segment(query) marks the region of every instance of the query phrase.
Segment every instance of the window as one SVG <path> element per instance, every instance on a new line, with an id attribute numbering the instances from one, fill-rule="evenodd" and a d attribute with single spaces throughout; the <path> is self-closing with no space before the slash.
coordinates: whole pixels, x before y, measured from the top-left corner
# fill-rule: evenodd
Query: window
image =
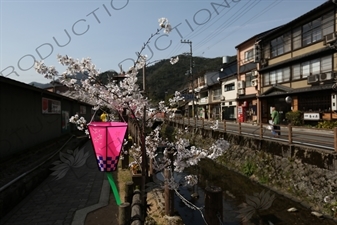
<path id="1" fill-rule="evenodd" d="M 263 74 L 263 82 L 264 86 L 268 86 L 270 84 L 269 73 L 265 73 L 267 74 Z"/>
<path id="2" fill-rule="evenodd" d="M 270 58 L 270 44 L 268 44 L 263 47 L 265 48 L 262 48 L 263 54 L 265 58 Z"/>
<path id="3" fill-rule="evenodd" d="M 264 75 L 264 85 L 266 86 L 275 84 L 285 82 L 290 81 L 290 69 L 289 67 L 285 67 L 277 70 L 272 71 Z"/>
<path id="4" fill-rule="evenodd" d="M 213 100 L 220 100 L 221 93 L 221 89 L 215 89 L 217 90 L 213 90 Z"/>
<path id="5" fill-rule="evenodd" d="M 235 83 L 232 83 L 224 85 L 224 90 L 225 92 L 235 90 Z"/>
<path id="6" fill-rule="evenodd" d="M 284 51 L 285 53 L 291 51 L 291 32 L 289 32 L 283 35 Z"/>
<path id="7" fill-rule="evenodd" d="M 307 23 L 302 26 L 296 28 L 292 31 L 292 35 L 290 32 L 283 35 L 275 39 L 270 42 L 271 47 L 270 51 L 271 57 L 275 57 L 287 52 L 291 50 L 291 42 L 292 44 L 292 49 L 295 50 L 313 43 L 323 40 L 324 36 L 330 34 L 334 32 L 334 15 L 333 10 L 323 16 L 316 19 Z M 265 50 L 269 53 L 269 49 Z M 265 55 L 266 57 L 266 52 Z"/>
<path id="8" fill-rule="evenodd" d="M 302 78 L 305 78 L 309 76 L 310 74 L 310 61 L 306 61 L 308 62 L 303 62 L 301 65 L 302 74 Z"/>
<path id="9" fill-rule="evenodd" d="M 330 56 L 325 56 L 327 57 L 322 57 L 321 60 L 321 64 L 320 62 L 321 67 L 321 69 L 320 67 L 322 73 L 324 72 L 328 72 L 332 71 L 332 57 Z"/>
<path id="10" fill-rule="evenodd" d="M 293 49 L 295 50 L 296 49 L 300 48 L 302 46 L 301 41 L 301 27 L 297 27 L 299 28 L 294 29 L 292 36 Z"/>
<path id="11" fill-rule="evenodd" d="M 321 63 L 321 62 L 323 58 L 320 58 L 312 60 L 305 62 L 304 61 L 301 65 L 302 71 L 302 78 L 305 78 L 312 74 L 320 74 L 322 70 Z M 328 63 L 329 59 L 328 61 L 329 58 L 331 63 L 331 56 L 328 56 L 328 58 L 325 57 L 324 59 L 326 62 L 327 63 L 325 69 L 324 67 L 324 71 L 331 71 L 332 69 L 332 65 Z"/>
<path id="12" fill-rule="evenodd" d="M 276 84 L 276 71 L 273 71 L 269 73 L 269 74 L 270 80 L 269 78 L 270 82 L 269 84 Z"/>
<path id="13" fill-rule="evenodd" d="M 279 38 L 277 38 L 271 41 L 271 53 L 272 57 L 273 57 L 283 54 L 282 39 L 280 36 Z"/>
<path id="14" fill-rule="evenodd" d="M 61 103 L 60 101 L 46 98 L 42 98 L 42 113 L 45 114 L 61 114 Z"/>
<path id="15" fill-rule="evenodd" d="M 322 40 L 324 36 L 330 34 L 334 32 L 334 15 L 332 11 L 323 16 L 308 23 L 300 27 L 295 28 L 293 31 L 292 36 L 292 40 L 293 48 L 294 50 L 299 48 Z"/>
<path id="16" fill-rule="evenodd" d="M 292 80 L 296 80 L 301 78 L 301 65 L 299 64 L 295 64 L 297 65 L 293 65 L 292 68 Z"/>
<path id="17" fill-rule="evenodd" d="M 321 18 L 319 18 L 306 24 L 302 26 L 303 34 L 303 39 L 302 37 L 303 45 L 304 46 L 305 46 L 315 42 L 322 39 L 321 26 Z"/>
<path id="18" fill-rule="evenodd" d="M 200 92 L 200 98 L 204 98 L 208 97 L 208 92 Z"/>
<path id="19" fill-rule="evenodd" d="M 314 59 L 316 60 L 311 60 L 311 74 L 319 74 L 320 72 L 320 59 Z"/>
<path id="20" fill-rule="evenodd" d="M 282 71 L 282 78 L 281 82 L 289 82 L 290 80 L 290 67 L 285 67 L 287 68 L 283 68 Z"/>
<path id="21" fill-rule="evenodd" d="M 245 79 L 246 87 L 251 87 L 251 85 L 252 87 L 251 82 L 254 78 L 252 74 L 252 72 L 248 72 L 247 74 L 246 72 Z"/>
<path id="22" fill-rule="evenodd" d="M 253 58 L 254 54 L 253 49 L 251 49 L 245 52 L 244 53 L 245 56 L 244 57 L 245 61 L 249 61 L 253 60 Z"/>
<path id="23" fill-rule="evenodd" d="M 327 14 L 322 17 L 322 30 L 323 36 L 330 34 L 334 32 L 334 17 L 333 12 L 331 12 Z"/>
<path id="24" fill-rule="evenodd" d="M 300 64 L 296 64 L 292 66 L 292 80 L 296 80 L 308 77 L 311 74 L 319 74 L 324 72 L 328 72 L 332 71 L 332 56 L 330 55 L 320 58 L 319 58 L 304 62 Z"/>
<path id="25" fill-rule="evenodd" d="M 291 34 L 292 33 L 288 32 L 287 33 L 271 41 L 271 56 L 273 57 L 281 55 L 284 53 L 289 52 L 291 49 Z"/>

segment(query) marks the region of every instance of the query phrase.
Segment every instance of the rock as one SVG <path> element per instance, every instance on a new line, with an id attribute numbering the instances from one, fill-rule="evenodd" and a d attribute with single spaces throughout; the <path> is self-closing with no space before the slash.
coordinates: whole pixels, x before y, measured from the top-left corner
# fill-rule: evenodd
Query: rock
<path id="1" fill-rule="evenodd" d="M 312 210 L 311 214 L 319 218 L 323 216 L 323 214 L 313 211 Z"/>
<path id="2" fill-rule="evenodd" d="M 291 208 L 290 208 L 286 211 L 291 212 L 295 212 L 299 211 L 295 208 L 293 207 Z"/>

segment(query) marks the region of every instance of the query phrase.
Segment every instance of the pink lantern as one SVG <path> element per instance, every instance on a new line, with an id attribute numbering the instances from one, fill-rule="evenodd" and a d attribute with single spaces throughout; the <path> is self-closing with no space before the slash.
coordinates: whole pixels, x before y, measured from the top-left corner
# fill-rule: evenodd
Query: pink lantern
<path id="1" fill-rule="evenodd" d="M 91 140 L 93 145 L 97 161 L 99 170 L 107 172 L 108 171 L 116 171 L 118 163 L 120 154 L 122 147 L 124 138 L 127 128 L 127 123 L 123 122 L 91 122 L 88 126 L 89 131 Z"/>

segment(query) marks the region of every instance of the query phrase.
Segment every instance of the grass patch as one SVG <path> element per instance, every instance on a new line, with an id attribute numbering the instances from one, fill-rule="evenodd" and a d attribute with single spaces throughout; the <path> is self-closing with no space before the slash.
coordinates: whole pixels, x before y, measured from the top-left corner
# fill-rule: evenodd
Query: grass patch
<path id="1" fill-rule="evenodd" d="M 122 201 L 123 202 L 125 195 L 125 183 L 129 181 L 132 181 L 132 177 L 129 169 L 122 169 L 122 161 L 120 160 L 118 164 L 117 177 L 118 188 L 120 196 L 120 197 Z"/>

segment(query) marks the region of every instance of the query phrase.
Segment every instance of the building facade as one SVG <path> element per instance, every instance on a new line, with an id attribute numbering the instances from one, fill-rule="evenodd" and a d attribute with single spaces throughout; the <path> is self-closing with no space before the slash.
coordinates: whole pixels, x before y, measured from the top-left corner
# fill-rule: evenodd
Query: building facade
<path id="1" fill-rule="evenodd" d="M 235 60 L 231 62 L 227 62 L 227 56 L 225 62 L 220 69 L 219 80 L 221 84 L 221 88 L 222 92 L 220 100 L 221 100 L 221 106 L 220 110 L 221 114 L 220 120 L 236 120 L 237 118 L 237 60 Z"/>
<path id="2" fill-rule="evenodd" d="M 261 90 L 259 96 L 261 103 L 261 120 L 265 123 L 270 119 L 270 107 L 275 106 L 280 113 L 281 120 L 286 123 L 285 114 L 290 111 L 294 111 L 298 110 L 304 113 L 304 120 L 329 120 L 337 118 L 335 114 L 336 109 L 336 93 L 332 87 L 335 82 L 337 62 L 336 45 L 336 5 L 331 0 L 305 14 L 265 35 L 258 40 L 258 46 L 261 50 L 261 57 L 259 60 L 259 70 L 261 86 Z"/>
<path id="3" fill-rule="evenodd" d="M 5 160 L 17 154 L 20 154 L 29 148 L 50 140 L 60 137 L 73 131 L 78 130 L 74 124 L 69 123 L 69 118 L 77 113 L 81 117 L 83 116 L 89 122 L 93 114 L 92 105 L 72 99 L 62 95 L 39 88 L 1 76 L 0 77 L 0 102 L 1 106 L 0 117 L 0 159 Z"/>
<path id="4" fill-rule="evenodd" d="M 219 66 L 219 72 L 209 72 L 204 75 L 204 82 L 202 86 L 197 80 L 199 91 L 197 94 L 197 107 L 201 118 L 217 120 L 215 119 L 235 119 L 239 122 L 247 122 L 268 123 L 273 105 L 279 111 L 282 123 L 287 124 L 286 113 L 294 111 L 301 111 L 304 121 L 313 122 L 337 119 L 337 18 L 336 2 L 330 0 L 288 23 L 256 35 L 237 45 L 236 78 L 231 77 L 234 73 L 227 77 L 228 73 L 223 71 L 228 70 L 229 62 Z"/>

